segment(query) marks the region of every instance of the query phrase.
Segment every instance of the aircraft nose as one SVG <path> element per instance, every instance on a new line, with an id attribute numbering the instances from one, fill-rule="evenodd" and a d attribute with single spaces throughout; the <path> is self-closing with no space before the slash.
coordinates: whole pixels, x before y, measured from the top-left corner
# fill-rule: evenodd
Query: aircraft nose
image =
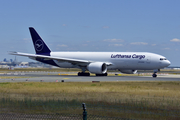
<path id="1" fill-rule="evenodd" d="M 168 59 L 165 64 L 166 64 L 168 67 L 171 63 Z"/>

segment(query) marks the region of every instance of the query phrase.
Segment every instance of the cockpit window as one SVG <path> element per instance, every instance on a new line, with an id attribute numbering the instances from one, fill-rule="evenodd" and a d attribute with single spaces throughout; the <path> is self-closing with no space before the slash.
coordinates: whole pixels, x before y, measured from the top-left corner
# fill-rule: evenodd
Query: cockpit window
<path id="1" fill-rule="evenodd" d="M 168 60 L 165 58 L 160 58 L 160 60 Z"/>

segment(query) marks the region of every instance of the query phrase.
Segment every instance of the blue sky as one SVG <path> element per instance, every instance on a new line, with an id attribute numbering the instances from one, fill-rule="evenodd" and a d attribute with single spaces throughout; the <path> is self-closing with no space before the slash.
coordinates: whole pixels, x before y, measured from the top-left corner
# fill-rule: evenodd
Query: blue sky
<path id="1" fill-rule="evenodd" d="M 108 51 L 127 52 L 125 51 L 138 52 L 150 52 L 160 54 L 164 56 L 172 62 L 171 66 L 180 66 L 179 60 L 180 56 L 180 1 L 178 0 L 88 0 L 28 0 L 8 0 L 4 1 L 0 1 L 0 53 L 0 62 L 5 58 L 9 59 L 15 56 L 8 55 L 7 51 L 15 51 L 31 53 L 35 53 L 29 32 L 28 27 L 34 27 L 48 45 L 52 51 L 100 51 L 104 52 Z M 32 61 L 25 57 L 17 57 L 19 61 Z"/>

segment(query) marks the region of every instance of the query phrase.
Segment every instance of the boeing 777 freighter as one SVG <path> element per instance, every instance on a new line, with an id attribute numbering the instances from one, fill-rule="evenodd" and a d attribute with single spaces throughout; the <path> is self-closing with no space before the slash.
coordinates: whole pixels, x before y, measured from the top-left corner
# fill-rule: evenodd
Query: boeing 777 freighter
<path id="1" fill-rule="evenodd" d="M 78 68 L 82 70 L 83 71 L 78 73 L 78 76 L 90 76 L 90 73 L 96 74 L 96 76 L 107 76 L 107 70 L 117 70 L 117 68 L 120 72 L 129 74 L 133 74 L 137 72 L 137 70 L 154 70 L 153 77 L 157 77 L 157 71 L 161 69 L 170 65 L 170 61 L 169 61 L 163 56 L 157 54 L 145 52 L 52 52 L 42 39 L 38 34 L 34 28 L 31 27 L 29 28 L 36 54 L 32 54 L 17 52 L 11 52 L 10 54 L 14 55 L 25 56 L 38 61 L 55 66 L 63 68 Z M 85 71 L 89 71 L 90 72 L 85 72 Z"/>

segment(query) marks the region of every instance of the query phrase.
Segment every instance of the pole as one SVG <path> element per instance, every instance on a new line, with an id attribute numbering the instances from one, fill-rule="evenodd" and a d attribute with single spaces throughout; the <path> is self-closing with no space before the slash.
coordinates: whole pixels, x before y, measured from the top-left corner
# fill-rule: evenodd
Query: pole
<path id="1" fill-rule="evenodd" d="M 87 120 L 87 114 L 86 107 L 85 103 L 82 103 L 83 111 L 83 120 Z"/>

